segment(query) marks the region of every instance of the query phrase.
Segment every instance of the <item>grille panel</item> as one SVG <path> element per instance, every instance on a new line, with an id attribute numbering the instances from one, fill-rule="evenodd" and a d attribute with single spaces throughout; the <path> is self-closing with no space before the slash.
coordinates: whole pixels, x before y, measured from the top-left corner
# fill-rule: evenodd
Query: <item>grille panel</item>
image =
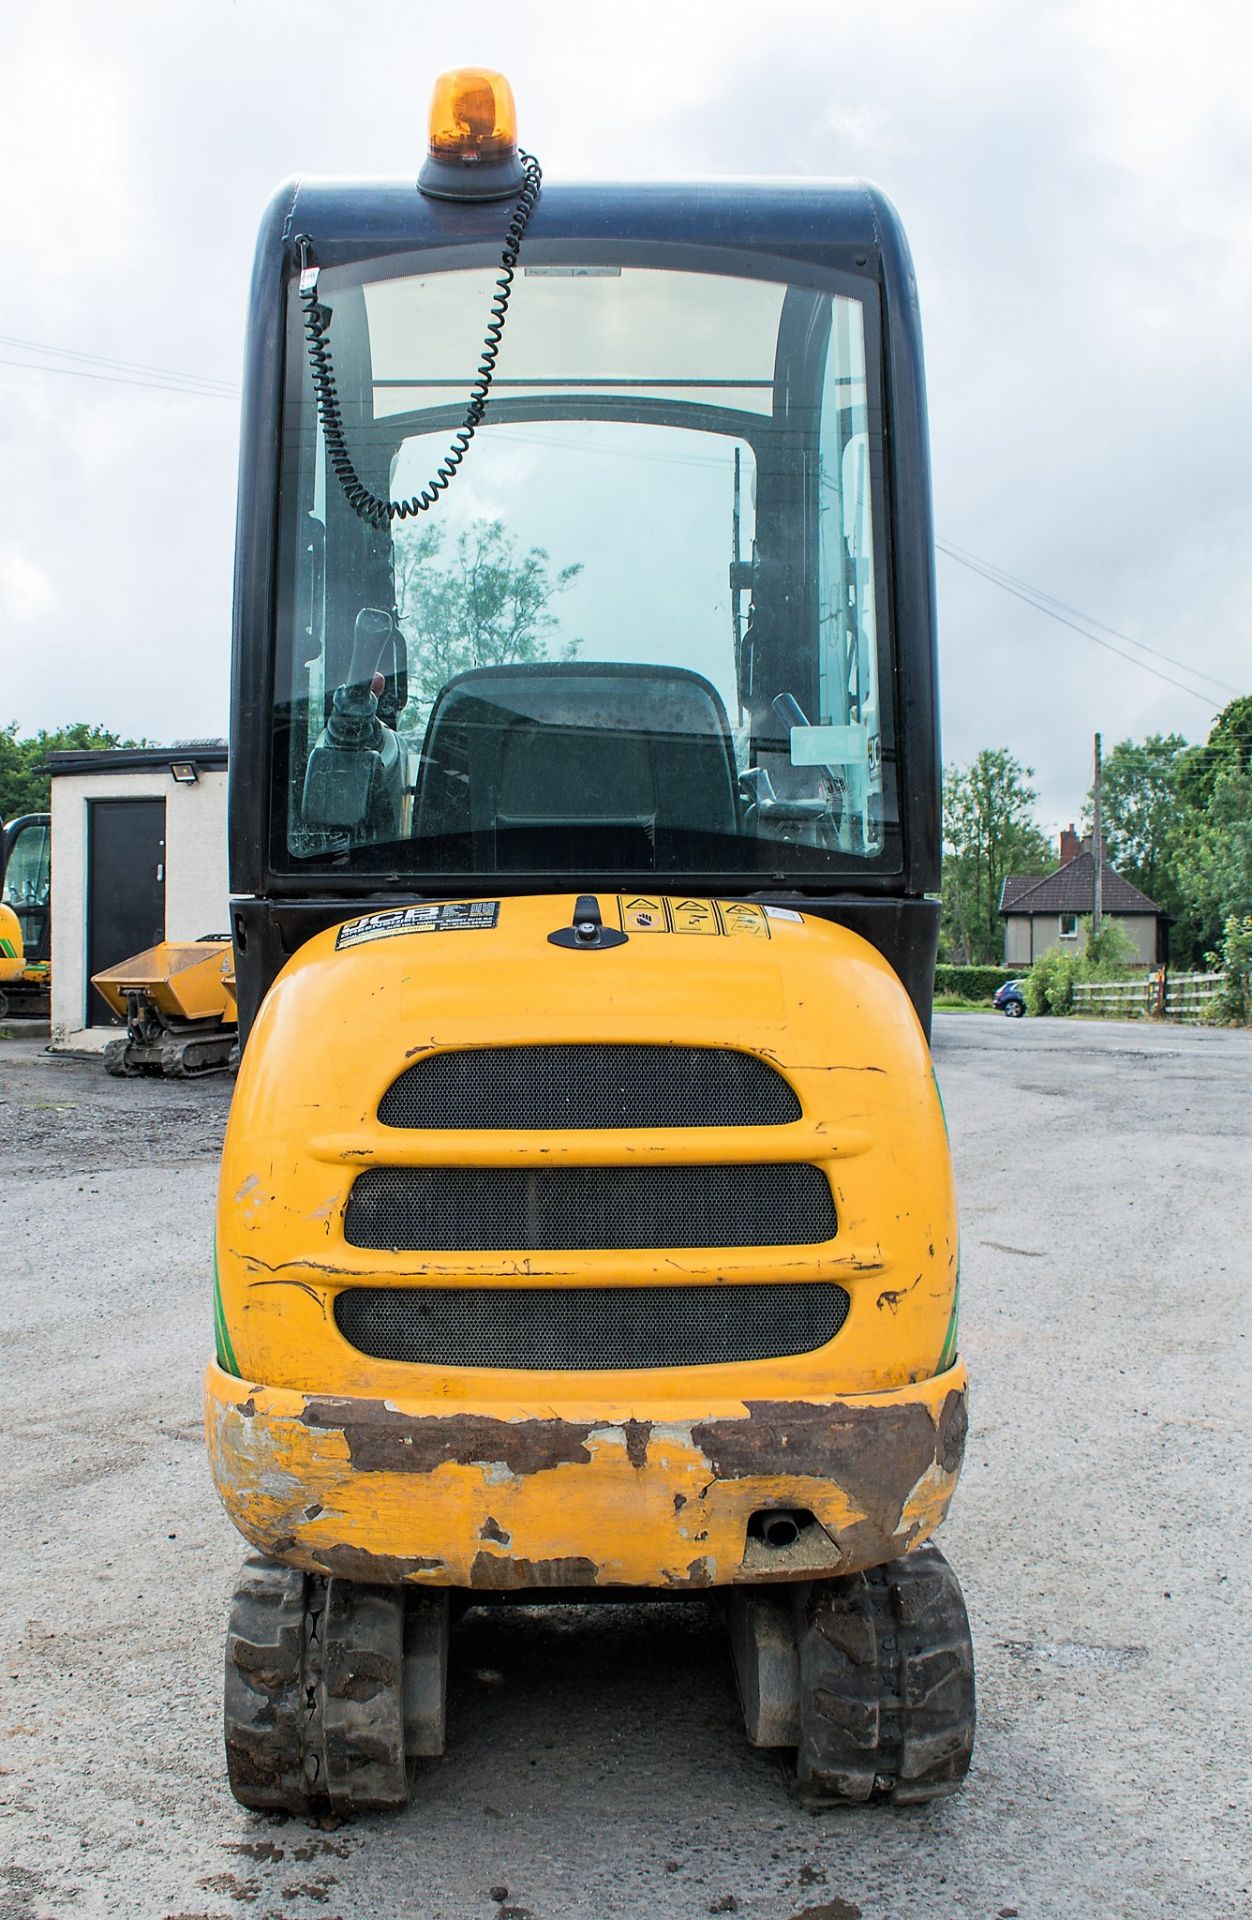
<path id="1" fill-rule="evenodd" d="M 840 1286 L 823 1282 L 621 1288 L 351 1288 L 337 1296 L 334 1312 L 338 1329 L 353 1347 L 373 1357 L 413 1364 L 521 1369 L 600 1370 L 711 1365 L 789 1356 L 814 1351 L 836 1336 L 848 1315 L 849 1296 Z"/>
<path id="2" fill-rule="evenodd" d="M 792 1087 L 771 1065 L 753 1055 L 709 1047 L 613 1044 L 571 1044 L 483 1048 L 437 1054 L 414 1063 L 386 1091 L 377 1111 L 381 1122 L 396 1127 L 437 1129 L 488 1128 L 541 1130 L 786 1124 L 801 1118 L 801 1105 Z"/>
<path id="3" fill-rule="evenodd" d="M 804 1164 L 677 1165 L 582 1168 L 371 1168 L 356 1178 L 345 1213 L 344 1234 L 349 1244 L 375 1250 L 438 1251 L 567 1250 L 806 1245 L 834 1238 L 837 1224 L 830 1185 L 819 1168 Z"/>

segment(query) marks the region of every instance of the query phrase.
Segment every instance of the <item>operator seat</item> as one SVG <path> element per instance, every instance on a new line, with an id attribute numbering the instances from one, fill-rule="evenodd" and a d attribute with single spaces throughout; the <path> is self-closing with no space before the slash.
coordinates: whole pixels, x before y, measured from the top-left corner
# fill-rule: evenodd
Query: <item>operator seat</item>
<path id="1" fill-rule="evenodd" d="M 674 869 L 708 864 L 709 838 L 737 833 L 737 774 L 724 704 L 712 683 L 688 669 L 628 663 L 544 662 L 479 668 L 458 675 L 442 687 L 428 721 L 418 777 L 415 818 L 418 837 L 456 837 L 473 871 L 587 868 Z"/>

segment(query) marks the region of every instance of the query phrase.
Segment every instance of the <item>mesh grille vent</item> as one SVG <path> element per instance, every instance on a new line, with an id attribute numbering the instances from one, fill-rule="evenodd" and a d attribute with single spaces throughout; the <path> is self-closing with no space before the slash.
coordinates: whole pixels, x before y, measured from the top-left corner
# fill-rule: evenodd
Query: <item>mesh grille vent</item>
<path id="1" fill-rule="evenodd" d="M 792 1245 L 827 1241 L 837 1232 L 831 1187 L 818 1167 L 801 1164 L 534 1169 L 526 1168 L 371 1168 L 357 1177 L 349 1199 L 344 1227 L 346 1241 L 362 1248 L 422 1251 L 491 1251 L 537 1249 L 618 1249 Z"/>
<path id="2" fill-rule="evenodd" d="M 372 1357 L 415 1364 L 527 1369 L 596 1370 L 710 1365 L 788 1356 L 817 1350 L 839 1333 L 848 1313 L 849 1295 L 831 1283 L 752 1283 L 624 1288 L 351 1288 L 335 1301 L 335 1324 L 352 1346 Z"/>
<path id="3" fill-rule="evenodd" d="M 396 1127 L 439 1129 L 486 1128 L 538 1130 L 710 1126 L 761 1126 L 786 1124 L 801 1118 L 801 1106 L 793 1089 L 777 1070 L 755 1056 L 724 1049 L 682 1046 L 607 1044 L 572 1044 L 484 1048 L 429 1055 L 406 1070 L 384 1095 L 377 1112 L 382 1123 Z"/>

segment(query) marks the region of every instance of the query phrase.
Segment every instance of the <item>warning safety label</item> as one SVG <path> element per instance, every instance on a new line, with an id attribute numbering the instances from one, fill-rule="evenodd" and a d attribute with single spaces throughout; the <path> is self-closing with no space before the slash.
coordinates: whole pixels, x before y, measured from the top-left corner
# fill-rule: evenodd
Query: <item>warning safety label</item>
<path id="1" fill-rule="evenodd" d="M 766 910 L 754 903 L 634 894 L 618 895 L 619 920 L 623 931 L 629 934 L 649 932 L 712 936 L 742 936 L 770 939 L 770 928 Z"/>

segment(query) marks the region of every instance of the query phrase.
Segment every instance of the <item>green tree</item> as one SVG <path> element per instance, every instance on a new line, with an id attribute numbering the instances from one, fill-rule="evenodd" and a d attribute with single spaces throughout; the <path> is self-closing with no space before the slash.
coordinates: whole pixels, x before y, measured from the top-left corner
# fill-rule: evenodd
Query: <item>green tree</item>
<path id="1" fill-rule="evenodd" d="M 1074 983 L 1080 978 L 1080 957 L 1076 952 L 1064 950 L 1058 945 L 1053 945 L 1037 958 L 1025 978 L 1024 992 L 1028 1014 L 1036 1017 L 1047 1014 L 1066 1015 L 1072 1011 Z"/>
<path id="2" fill-rule="evenodd" d="M 1218 946 L 1224 924 L 1231 918 L 1252 915 L 1252 771 L 1232 764 L 1221 767 L 1213 782 L 1208 802 L 1202 812 L 1193 812 L 1180 831 L 1176 857 L 1179 885 L 1199 952 Z"/>
<path id="3" fill-rule="evenodd" d="M 1226 921 L 1219 950 L 1206 955 L 1206 962 L 1212 970 L 1220 970 L 1223 975 L 1222 985 L 1210 1016 L 1215 1022 L 1247 1025 L 1252 1024 L 1252 915 L 1232 915 Z"/>
<path id="4" fill-rule="evenodd" d="M 485 665 L 532 662 L 552 657 L 560 623 L 550 604 L 582 571 L 580 563 L 553 570 L 547 551 L 536 546 L 521 554 L 500 520 L 477 521 L 460 534 L 449 552 L 446 530 L 435 524 L 400 531 L 395 535 L 394 556 L 397 605 L 408 644 L 411 725 L 422 725 L 440 689 L 454 674 Z M 556 648 L 556 658 L 572 658 L 582 641 L 564 638 Z"/>
<path id="5" fill-rule="evenodd" d="M 1175 733 L 1150 735 L 1142 742 L 1123 740 L 1114 747 L 1104 762 L 1102 785 L 1102 824 L 1105 858 L 1122 875 L 1159 904 L 1174 910 L 1177 888 L 1170 859 L 1176 839 L 1181 802 L 1179 792 L 1179 760 L 1190 750 L 1184 737 Z M 1089 833 L 1093 823 L 1092 795 L 1088 796 L 1084 826 Z"/>
<path id="6" fill-rule="evenodd" d="M 1142 743 L 1127 739 L 1118 743 L 1103 762 L 1102 819 L 1105 860 L 1171 916 L 1170 942 L 1174 964 L 1188 965 L 1193 957 L 1194 934 L 1176 867 L 1182 829 L 1192 810 L 1181 789 L 1181 771 L 1193 750 L 1182 736 L 1175 733 L 1150 735 Z M 1088 793 L 1083 825 L 1089 833 L 1093 825 L 1093 793 Z"/>
<path id="7" fill-rule="evenodd" d="M 1081 922 L 1086 938 L 1080 950 L 1055 943 L 1036 960 L 1025 978 L 1025 997 L 1028 1012 L 1033 1015 L 1051 1014 L 1064 1015 L 1074 1011 L 1074 988 L 1077 983 L 1096 980 L 1117 981 L 1125 979 L 1137 963 L 1137 947 L 1127 932 L 1113 920 L 1104 920 L 1099 934 L 1092 934 L 1089 916 Z"/>
<path id="8" fill-rule="evenodd" d="M 1252 695 L 1237 697 L 1217 716 L 1204 745 L 1189 749 L 1182 757 L 1178 769 L 1178 787 L 1184 802 L 1197 812 L 1204 812 L 1211 800 L 1221 774 L 1247 771 L 1252 760 Z"/>
<path id="9" fill-rule="evenodd" d="M 51 731 L 42 730 L 24 738 L 18 731 L 19 723 L 15 720 L 0 728 L 0 819 L 7 821 L 21 814 L 48 811 L 50 804 L 50 775 L 38 772 L 50 753 L 60 750 L 92 750 L 144 744 L 126 739 L 105 728 L 80 722 Z"/>
<path id="10" fill-rule="evenodd" d="M 1109 981 L 1123 979 L 1128 971 L 1140 964 L 1136 943 L 1123 926 L 1113 919 L 1104 918 L 1098 934 L 1091 932 L 1092 921 L 1084 918 L 1082 925 L 1086 933 L 1086 942 L 1080 957 L 1080 978 Z"/>
<path id="11" fill-rule="evenodd" d="M 984 749 L 967 768 L 947 767 L 943 783 L 943 824 L 944 828 L 943 899 L 945 948 L 951 955 L 962 954 L 972 964 L 991 964 L 1002 958 L 1003 925 L 998 912 L 1003 880 L 1011 873 L 1046 873 L 1055 865 L 1050 844 L 1030 815 L 1037 795 L 1030 783 L 1034 769 L 1024 768 L 1006 748 Z"/>
<path id="12" fill-rule="evenodd" d="M 1227 920 L 1252 914 L 1252 696 L 1243 696 L 1229 703 L 1215 720 L 1205 744 L 1181 755 L 1178 768 L 1178 786 L 1182 803 L 1171 851 L 1180 896 L 1180 917 L 1196 959 L 1219 944 Z"/>

